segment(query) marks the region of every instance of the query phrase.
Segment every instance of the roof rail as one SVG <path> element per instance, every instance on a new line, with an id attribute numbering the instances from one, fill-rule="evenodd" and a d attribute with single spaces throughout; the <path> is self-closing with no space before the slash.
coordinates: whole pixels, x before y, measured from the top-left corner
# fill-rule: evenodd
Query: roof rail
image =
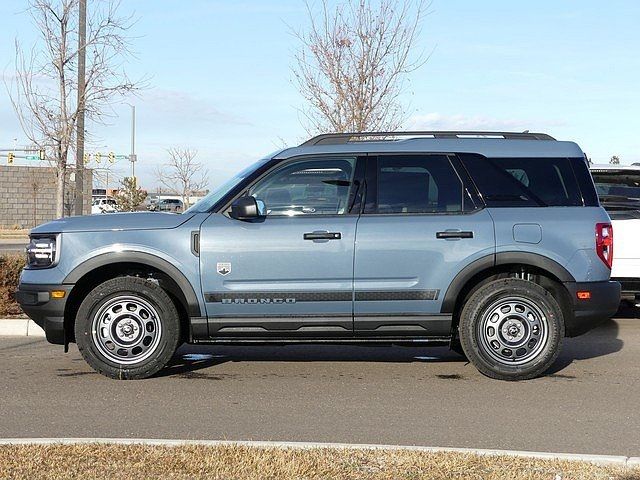
<path id="1" fill-rule="evenodd" d="M 478 131 L 397 131 L 395 132 L 362 132 L 321 134 L 314 137 L 301 144 L 300 146 L 331 145 L 345 144 L 357 141 L 376 141 L 385 140 L 385 137 L 431 137 L 437 139 L 478 138 L 484 137 L 489 138 L 527 140 L 556 140 L 548 134 L 541 133 L 519 132 L 500 132 Z"/>

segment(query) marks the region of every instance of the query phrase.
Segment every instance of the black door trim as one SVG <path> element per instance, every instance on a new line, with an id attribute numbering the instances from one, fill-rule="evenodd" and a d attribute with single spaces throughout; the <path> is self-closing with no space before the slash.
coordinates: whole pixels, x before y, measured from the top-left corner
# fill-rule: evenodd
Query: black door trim
<path id="1" fill-rule="evenodd" d="M 235 292 L 206 292 L 204 296 L 207 303 L 242 304 L 259 304 L 264 305 L 309 302 L 362 301 L 396 301 L 411 300 L 434 301 L 439 298 L 440 290 L 436 289 L 428 289 L 426 290 L 361 291 L 319 291 L 315 292 L 303 291 L 257 291 Z"/>

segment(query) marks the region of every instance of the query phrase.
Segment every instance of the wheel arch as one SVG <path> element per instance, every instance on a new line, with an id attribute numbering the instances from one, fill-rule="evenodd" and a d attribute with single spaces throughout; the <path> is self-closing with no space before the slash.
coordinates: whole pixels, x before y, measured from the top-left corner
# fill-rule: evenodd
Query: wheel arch
<path id="1" fill-rule="evenodd" d="M 449 313 L 453 315 L 452 326 L 452 335 L 456 333 L 460 310 L 465 300 L 474 289 L 486 281 L 515 273 L 529 274 L 536 277 L 539 284 L 549 290 L 559 303 L 565 315 L 572 315 L 572 310 L 570 294 L 563 283 L 576 281 L 569 271 L 557 262 L 547 257 L 538 254 L 526 252 L 501 252 L 494 255 L 488 255 L 474 261 L 461 270 L 452 281 L 445 294 L 441 308 L 441 313 Z"/>
<path id="2" fill-rule="evenodd" d="M 184 323 L 188 322 L 188 317 L 201 317 L 201 309 L 193 286 L 179 269 L 167 261 L 152 254 L 141 252 L 115 252 L 98 255 L 75 267 L 65 278 L 63 283 L 74 285 L 67 300 L 65 308 L 65 336 L 69 341 L 73 341 L 73 326 L 76 314 L 82 300 L 90 290 L 99 284 L 109 279 L 126 275 L 146 276 L 158 281 L 160 285 L 174 300 Z"/>

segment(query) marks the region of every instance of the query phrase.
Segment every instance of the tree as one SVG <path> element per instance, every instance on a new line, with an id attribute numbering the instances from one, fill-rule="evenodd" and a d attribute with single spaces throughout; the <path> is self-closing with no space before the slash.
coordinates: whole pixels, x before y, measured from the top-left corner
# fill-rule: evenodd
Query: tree
<path id="1" fill-rule="evenodd" d="M 147 196 L 147 192 L 138 187 L 134 178 L 130 177 L 125 177 L 121 182 L 121 186 L 115 195 L 115 200 L 122 211 L 136 211 L 138 208 L 144 201 Z"/>
<path id="2" fill-rule="evenodd" d="M 307 9 L 310 26 L 307 32 L 293 32 L 302 45 L 296 55 L 293 71 L 295 83 L 308 106 L 300 111 L 304 117 L 303 124 L 309 134 L 328 132 L 392 131 L 398 129 L 406 118 L 406 110 L 400 98 L 407 85 L 407 75 L 423 65 L 428 58 L 424 54 L 412 55 L 428 5 L 422 0 L 381 0 L 375 3 L 363 0 L 348 0 L 333 9 L 328 6 L 328 0 L 321 0 L 321 12 L 315 12 L 307 3 Z"/>
<path id="3" fill-rule="evenodd" d="M 120 97 L 140 88 L 140 83 L 131 81 L 121 67 L 129 52 L 129 39 L 126 35 L 132 23 L 131 17 L 120 17 L 117 13 L 119 2 L 115 0 L 92 1 L 92 12 L 87 19 L 85 92 L 83 98 L 77 99 L 78 19 L 78 0 L 30 0 L 28 10 L 39 33 L 39 42 L 30 49 L 24 50 L 16 40 L 16 69 L 15 78 L 7 87 L 12 103 L 24 132 L 30 141 L 38 147 L 46 150 L 47 156 L 55 167 L 57 180 L 56 197 L 56 215 L 60 217 L 64 214 L 63 207 L 68 156 L 74 141 L 78 113 L 84 109 L 87 120 L 102 124 L 112 111 L 110 106 L 115 98 Z"/>
<path id="4" fill-rule="evenodd" d="M 615 156 L 612 156 L 610 160 L 610 164 L 617 165 L 621 164 L 620 163 L 620 160 L 618 156 L 614 155 Z"/>
<path id="5" fill-rule="evenodd" d="M 194 159 L 197 155 L 197 150 L 186 148 L 180 148 L 174 147 L 167 150 L 170 159 L 156 171 L 157 180 L 165 187 L 176 194 L 181 196 L 185 208 L 189 207 L 189 197 L 195 192 L 205 189 L 208 183 L 208 170 L 199 162 Z"/>

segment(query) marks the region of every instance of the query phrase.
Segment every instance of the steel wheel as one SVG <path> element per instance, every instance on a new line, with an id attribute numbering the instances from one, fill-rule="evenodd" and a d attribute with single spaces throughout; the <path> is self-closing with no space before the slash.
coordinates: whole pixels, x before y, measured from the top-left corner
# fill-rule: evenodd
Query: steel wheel
<path id="1" fill-rule="evenodd" d="M 485 354 L 495 361 L 505 365 L 521 365 L 535 358 L 544 348 L 547 342 L 549 334 L 549 328 L 548 321 L 541 308 L 531 301 L 521 297 L 507 297 L 492 303 L 486 310 L 477 326 L 477 336 L 478 342 Z"/>
<path id="2" fill-rule="evenodd" d="M 92 320 L 92 338 L 96 347 L 107 359 L 122 365 L 129 365 L 144 361 L 155 351 L 159 344 L 162 332 L 162 328 L 160 318 L 156 310 L 149 302 L 138 296 L 117 296 L 107 301 L 97 312 Z"/>

